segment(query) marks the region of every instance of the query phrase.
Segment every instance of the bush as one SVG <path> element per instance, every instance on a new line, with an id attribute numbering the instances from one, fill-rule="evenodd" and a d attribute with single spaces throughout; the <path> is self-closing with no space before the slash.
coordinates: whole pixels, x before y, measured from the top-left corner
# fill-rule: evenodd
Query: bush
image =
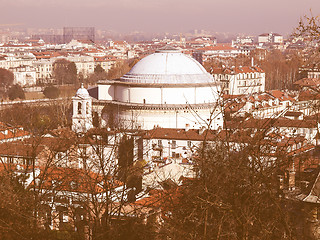
<path id="1" fill-rule="evenodd" d="M 13 84 L 14 78 L 14 76 L 12 72 L 6 69 L 0 68 L 0 87 L 7 87 Z"/>
<path id="2" fill-rule="evenodd" d="M 61 85 L 68 84 L 76 84 L 77 82 L 77 68 L 74 62 L 71 62 L 65 59 L 59 59 L 55 61 L 53 65 L 53 75 L 57 83 L 57 84 Z"/>
<path id="3" fill-rule="evenodd" d="M 44 94 L 46 98 L 54 99 L 59 97 L 60 93 L 60 91 L 57 87 L 53 86 L 49 86 L 45 88 L 43 92 L 43 94 Z"/>
<path id="4" fill-rule="evenodd" d="M 8 96 L 10 100 L 13 100 L 18 98 L 21 99 L 25 99 L 25 94 L 21 86 L 17 84 L 15 85 L 13 85 L 8 91 Z"/>

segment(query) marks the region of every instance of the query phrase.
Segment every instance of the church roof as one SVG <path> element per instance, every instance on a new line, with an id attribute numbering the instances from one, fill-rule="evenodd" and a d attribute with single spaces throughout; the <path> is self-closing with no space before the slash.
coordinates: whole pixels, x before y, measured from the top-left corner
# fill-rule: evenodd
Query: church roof
<path id="1" fill-rule="evenodd" d="M 88 93 L 87 89 L 84 88 L 83 83 L 79 89 L 78 89 L 76 93 L 76 97 L 87 98 L 89 97 L 89 91 Z"/>
<path id="2" fill-rule="evenodd" d="M 198 83 L 207 83 L 214 82 L 213 78 L 204 68 L 200 63 L 191 57 L 182 53 L 182 52 L 177 49 L 167 46 L 144 58 L 137 63 L 128 73 L 123 76 L 120 80 L 124 82 L 141 83 L 147 83 L 154 84 L 158 83 L 163 84 L 175 84 Z"/>

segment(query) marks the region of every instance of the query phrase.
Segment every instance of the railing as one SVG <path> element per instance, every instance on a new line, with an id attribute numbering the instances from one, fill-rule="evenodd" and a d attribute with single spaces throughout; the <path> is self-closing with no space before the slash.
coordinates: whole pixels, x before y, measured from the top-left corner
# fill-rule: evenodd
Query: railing
<path id="1" fill-rule="evenodd" d="M 183 104 L 152 104 L 136 103 L 122 102 L 106 100 L 95 100 L 94 99 L 93 104 L 98 105 L 112 104 L 125 107 L 134 108 L 154 109 L 187 109 L 189 108 L 194 109 L 198 109 L 212 107 L 217 107 L 217 103 L 216 102 L 212 102 L 195 104 L 187 104 L 189 103 Z"/>
<path id="2" fill-rule="evenodd" d="M 70 100 L 70 98 L 57 98 L 55 99 L 40 99 L 28 100 L 24 100 L 8 101 L 1 101 L 0 103 L 0 107 L 3 106 L 13 105 L 18 104 L 39 103 L 44 103 L 57 102 L 65 100 Z"/>

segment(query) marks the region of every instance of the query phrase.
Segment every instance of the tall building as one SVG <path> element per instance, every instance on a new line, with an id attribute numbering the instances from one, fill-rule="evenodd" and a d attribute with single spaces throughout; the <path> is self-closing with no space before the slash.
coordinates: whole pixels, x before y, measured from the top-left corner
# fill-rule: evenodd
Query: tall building
<path id="1" fill-rule="evenodd" d="M 89 40 L 93 42 L 95 41 L 95 28 L 93 27 L 64 27 L 63 30 L 63 38 L 65 43 L 66 43 L 70 42 L 72 39 L 81 40 Z"/>

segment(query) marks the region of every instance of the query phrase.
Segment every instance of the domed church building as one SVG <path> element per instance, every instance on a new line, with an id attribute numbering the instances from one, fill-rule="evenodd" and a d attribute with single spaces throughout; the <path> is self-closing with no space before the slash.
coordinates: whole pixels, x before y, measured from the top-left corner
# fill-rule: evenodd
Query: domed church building
<path id="1" fill-rule="evenodd" d="M 223 119 L 220 104 L 220 86 L 209 73 L 205 70 L 201 64 L 191 57 L 184 54 L 179 50 L 167 47 L 157 51 L 141 60 L 126 74 L 119 79 L 115 80 L 107 80 L 99 81 L 96 87 L 89 89 L 89 93 L 92 98 L 92 110 L 99 121 L 102 127 L 133 129 L 153 129 L 154 127 L 171 128 L 200 128 L 204 126 L 213 129 L 217 129 L 223 126 Z"/>

